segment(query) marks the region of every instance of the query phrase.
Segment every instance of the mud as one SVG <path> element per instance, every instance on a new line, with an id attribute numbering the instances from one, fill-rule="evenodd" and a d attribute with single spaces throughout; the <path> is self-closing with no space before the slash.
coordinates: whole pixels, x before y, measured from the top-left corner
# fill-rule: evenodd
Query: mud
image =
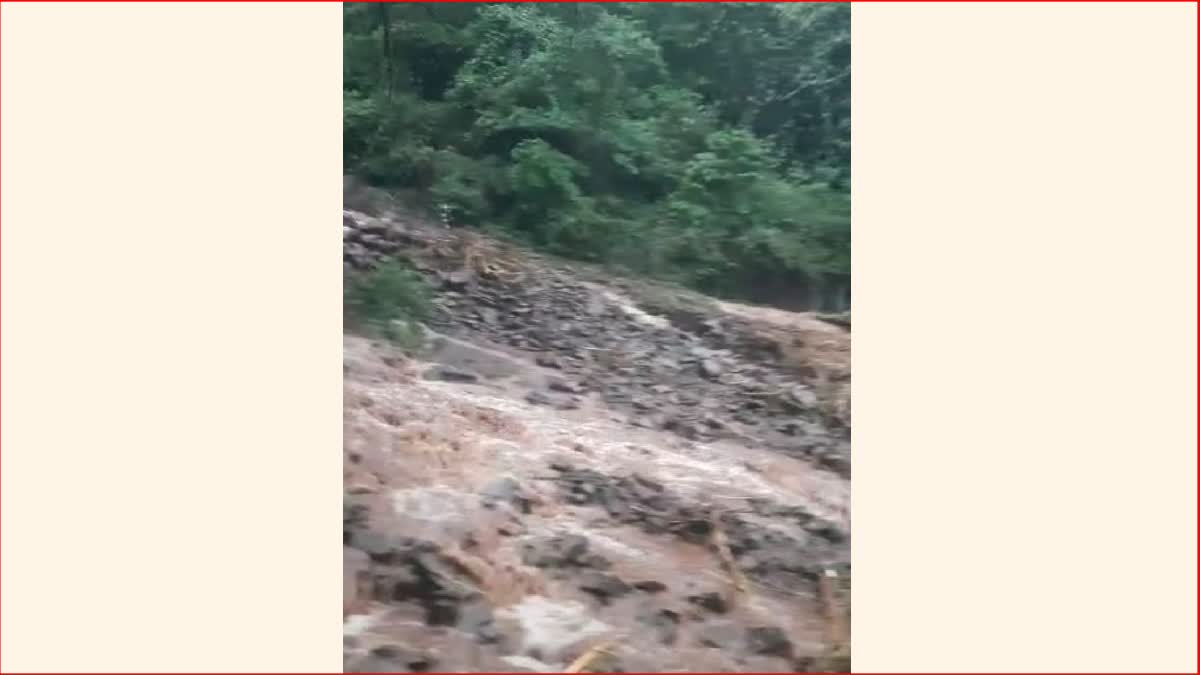
<path id="1" fill-rule="evenodd" d="M 699 326 L 651 311 L 622 291 L 546 268 L 519 267 L 498 254 L 483 263 L 454 262 L 453 236 L 419 228 L 356 229 L 365 216 L 355 215 L 348 267 L 371 262 L 360 232 L 417 261 L 440 290 L 429 350 L 412 360 L 387 345 L 349 334 L 344 339 L 345 566 L 344 647 L 346 669 L 367 672 L 476 671 L 559 672 L 594 647 L 605 647 L 586 669 L 609 671 L 800 671 L 827 668 L 834 648 L 828 617 L 849 612 L 849 430 L 826 405 L 825 390 L 774 355 L 738 347 L 736 320 L 719 311 Z M 833 606 L 818 591 L 829 580 L 836 582 Z"/>

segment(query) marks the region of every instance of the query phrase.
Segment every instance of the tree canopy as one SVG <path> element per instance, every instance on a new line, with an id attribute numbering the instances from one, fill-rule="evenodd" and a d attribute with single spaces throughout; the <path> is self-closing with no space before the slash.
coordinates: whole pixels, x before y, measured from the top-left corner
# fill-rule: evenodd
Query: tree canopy
<path id="1" fill-rule="evenodd" d="M 710 292 L 742 296 L 761 286 L 807 286 L 849 274 L 850 25 L 848 5 L 829 3 L 538 3 L 534 4 L 348 3 L 344 4 L 344 168 L 379 186 L 407 189 L 447 206 L 455 223 L 498 230 L 560 255 L 621 266 L 633 271 L 676 280 Z"/>

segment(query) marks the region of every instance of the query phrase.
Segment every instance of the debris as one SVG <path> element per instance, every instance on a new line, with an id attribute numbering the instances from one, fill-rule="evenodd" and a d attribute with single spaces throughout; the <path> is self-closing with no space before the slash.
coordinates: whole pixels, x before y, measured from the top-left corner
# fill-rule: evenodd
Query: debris
<path id="1" fill-rule="evenodd" d="M 616 643 L 610 641 L 593 646 L 585 652 L 567 667 L 563 672 L 572 673 L 585 672 L 588 667 L 601 656 L 610 655 L 611 653 L 610 648 Z"/>
<path id="2" fill-rule="evenodd" d="M 714 517 L 712 521 L 712 543 L 720 558 L 723 567 L 731 578 L 733 594 L 730 599 L 730 604 L 735 604 L 736 596 L 746 594 L 748 587 L 748 583 L 730 550 L 727 538 L 718 518 Z"/>
<path id="3" fill-rule="evenodd" d="M 753 653 L 784 658 L 791 658 L 794 646 L 781 629 L 777 627 L 760 626 L 747 629 L 747 641 L 748 647 Z"/>
<path id="4" fill-rule="evenodd" d="M 473 383 L 479 380 L 478 375 L 447 366 L 435 366 L 424 372 L 424 378 L 430 380 L 437 380 L 456 383 Z"/>
<path id="5" fill-rule="evenodd" d="M 419 357 L 397 357 L 363 337 L 346 335 L 344 543 L 364 561 L 365 569 L 347 571 L 347 625 L 375 621 L 344 646 L 346 670 L 544 671 L 675 670 L 685 671 L 771 669 L 781 665 L 842 670 L 849 664 L 848 611 L 833 614 L 810 599 L 820 583 L 845 581 L 849 547 L 845 487 L 849 469 L 849 418 L 831 406 L 831 397 L 848 388 L 848 332 L 810 317 L 782 316 L 780 333 L 762 338 L 760 307 L 728 312 L 721 304 L 652 303 L 636 288 L 616 297 L 581 281 L 575 266 L 517 254 L 486 238 L 442 230 L 429 236 L 418 221 L 399 226 L 357 216 L 344 226 L 346 265 L 370 264 L 395 255 L 408 257 L 438 292 L 428 325 L 430 348 Z M 369 658 L 370 650 L 381 644 L 411 645 L 439 660 Z M 818 361 L 826 339 L 847 359 L 844 375 Z M 761 614 L 769 597 L 771 610 L 798 612 L 786 625 Z M 436 492 L 446 499 L 396 500 L 394 492 Z M 480 386 L 431 385 L 431 379 Z M 424 537 L 432 549 L 405 537 Z M 806 322 L 792 335 L 789 322 Z"/>
<path id="6" fill-rule="evenodd" d="M 827 661 L 839 668 L 843 662 L 848 671 L 850 655 L 850 638 L 845 613 L 838 600 L 834 581 L 839 578 L 836 570 L 827 568 L 818 580 L 819 593 L 826 623 L 826 639 L 829 646 L 825 656 Z"/>
<path id="7" fill-rule="evenodd" d="M 708 592 L 695 595 L 688 596 L 687 600 L 692 603 L 709 611 L 720 614 L 726 613 L 730 607 L 723 595 L 717 592 Z"/>

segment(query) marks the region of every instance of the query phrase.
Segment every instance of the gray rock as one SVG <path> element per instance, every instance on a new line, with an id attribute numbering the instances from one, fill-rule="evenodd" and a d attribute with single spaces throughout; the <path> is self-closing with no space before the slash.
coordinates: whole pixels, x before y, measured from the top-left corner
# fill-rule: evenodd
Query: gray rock
<path id="1" fill-rule="evenodd" d="M 611 568 L 612 564 L 608 559 L 597 553 L 592 553 L 580 558 L 577 564 L 582 567 L 588 567 L 603 570 Z"/>
<path id="2" fill-rule="evenodd" d="M 548 382 L 548 388 L 552 391 L 571 394 L 577 394 L 582 392 L 581 388 L 577 385 L 561 378 L 554 378 Z"/>
<path id="3" fill-rule="evenodd" d="M 554 407 L 559 410 L 575 410 L 581 408 L 581 400 L 577 397 L 567 397 L 562 399 L 561 399 L 554 402 Z"/>
<path id="4" fill-rule="evenodd" d="M 818 403 L 817 397 L 813 392 L 803 385 L 795 385 L 789 390 L 788 395 L 789 399 L 795 404 L 806 409 L 816 407 Z"/>
<path id="5" fill-rule="evenodd" d="M 457 271 L 442 275 L 441 280 L 443 288 L 451 290 L 464 290 L 469 286 L 472 278 L 471 272 L 464 270 Z"/>
<path id="6" fill-rule="evenodd" d="M 519 482 L 514 478 L 506 476 L 495 480 L 485 486 L 481 492 L 481 501 L 486 508 L 493 508 L 500 504 L 510 504 L 523 513 L 530 513 L 530 502 Z"/>
<path id="7" fill-rule="evenodd" d="M 748 649 L 754 653 L 766 656 L 774 656 L 784 658 L 790 658 L 794 649 L 791 642 L 779 627 L 753 627 L 747 630 L 746 636 Z"/>
<path id="8" fill-rule="evenodd" d="M 711 612 L 722 614 L 728 611 L 728 605 L 723 597 L 718 592 L 707 592 L 701 594 L 688 596 L 688 601 Z"/>
<path id="9" fill-rule="evenodd" d="M 701 361 L 699 366 L 700 374 L 709 379 L 716 379 L 723 373 L 724 369 L 720 362 L 714 359 L 709 358 Z"/>
<path id="10" fill-rule="evenodd" d="M 473 636 L 480 644 L 496 644 L 503 641 L 504 636 L 498 628 L 491 609 L 482 603 L 474 603 L 463 608 L 460 613 L 457 628 Z"/>
<path id="11" fill-rule="evenodd" d="M 386 564 L 392 562 L 401 551 L 401 547 L 390 538 L 375 532 L 362 530 L 353 533 L 352 545 L 367 554 L 374 562 Z"/>
<path id="12" fill-rule="evenodd" d="M 846 539 L 846 533 L 832 524 L 823 522 L 815 522 L 805 528 L 809 533 L 835 544 L 845 543 Z"/>
<path id="13" fill-rule="evenodd" d="M 390 566 L 384 566 L 376 565 L 372 570 L 370 575 L 373 592 L 376 597 L 387 600 L 400 601 L 408 599 L 420 590 L 423 582 L 410 567 L 404 565 Z"/>
<path id="14" fill-rule="evenodd" d="M 428 380 L 436 380 L 457 383 L 473 383 L 479 381 L 479 376 L 473 373 L 457 369 L 448 366 L 440 365 L 428 369 L 424 374 L 424 378 Z"/>
<path id="15" fill-rule="evenodd" d="M 593 562 L 588 555 L 589 542 L 584 536 L 570 534 L 557 536 L 529 543 L 525 545 L 522 555 L 522 559 L 526 564 L 537 567 L 549 568 L 575 566 L 591 566 Z"/>
<path id="16" fill-rule="evenodd" d="M 598 572 L 594 572 L 586 575 L 579 581 L 579 588 L 585 592 L 595 597 L 603 603 L 606 603 L 612 599 L 629 593 L 633 588 L 615 575 Z"/>
<path id="17" fill-rule="evenodd" d="M 529 403 L 535 405 L 551 405 L 555 402 L 551 397 L 539 391 L 531 391 L 526 395 L 525 400 Z"/>
<path id="18" fill-rule="evenodd" d="M 735 647 L 741 642 L 741 633 L 735 625 L 729 622 L 722 621 L 705 625 L 697 633 L 697 642 L 704 647 L 720 649 L 727 649 Z"/>
<path id="19" fill-rule="evenodd" d="M 382 645 L 371 650 L 366 660 L 353 669 L 358 672 L 428 672 L 437 662 L 433 656 L 402 645 Z"/>
<path id="20" fill-rule="evenodd" d="M 675 611 L 668 609 L 658 609 L 644 612 L 638 616 L 639 621 L 644 624 L 653 631 L 659 642 L 668 645 L 674 644 L 678 636 L 678 628 L 680 621 L 680 615 Z"/>

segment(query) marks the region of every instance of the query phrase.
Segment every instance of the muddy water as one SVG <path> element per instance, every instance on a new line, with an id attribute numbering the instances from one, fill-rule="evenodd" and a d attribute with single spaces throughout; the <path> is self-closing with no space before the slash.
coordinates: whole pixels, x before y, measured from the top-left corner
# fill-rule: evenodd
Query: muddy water
<path id="1" fill-rule="evenodd" d="M 635 475 L 663 486 L 680 501 L 716 513 L 745 513 L 750 502 L 796 508 L 848 531 L 849 483 L 804 462 L 733 442 L 694 443 L 668 433 L 631 427 L 627 419 L 590 400 L 573 411 L 529 404 L 524 398 L 528 383 L 545 374 L 531 362 L 504 379 L 457 384 L 421 378 L 425 364 L 408 361 L 362 338 L 345 338 L 344 439 L 347 497 L 369 507 L 372 532 L 433 542 L 484 599 L 502 638 L 486 641 L 462 626 L 431 626 L 417 607 L 377 596 L 357 575 L 372 565 L 360 554 L 347 548 L 345 624 L 347 669 L 559 671 L 597 643 L 612 643 L 592 667 L 600 670 L 653 671 L 784 671 L 796 669 L 796 659 L 820 655 L 825 648 L 825 622 L 813 586 L 755 580 L 738 592 L 712 546 L 616 521 L 601 507 L 564 500 L 560 477 L 564 465 L 615 477 Z M 529 565 L 528 548 L 564 534 L 586 537 L 588 551 L 606 561 L 600 571 Z M 580 589 L 597 573 L 658 591 L 626 590 L 606 598 Z M 793 522 L 750 515 L 759 527 L 802 542 L 813 537 Z M 518 486 L 523 508 L 485 498 L 503 478 Z M 788 656 L 749 637 L 756 630 L 778 629 L 790 643 Z M 688 600 L 710 592 L 728 599 L 729 606 L 718 612 Z"/>

